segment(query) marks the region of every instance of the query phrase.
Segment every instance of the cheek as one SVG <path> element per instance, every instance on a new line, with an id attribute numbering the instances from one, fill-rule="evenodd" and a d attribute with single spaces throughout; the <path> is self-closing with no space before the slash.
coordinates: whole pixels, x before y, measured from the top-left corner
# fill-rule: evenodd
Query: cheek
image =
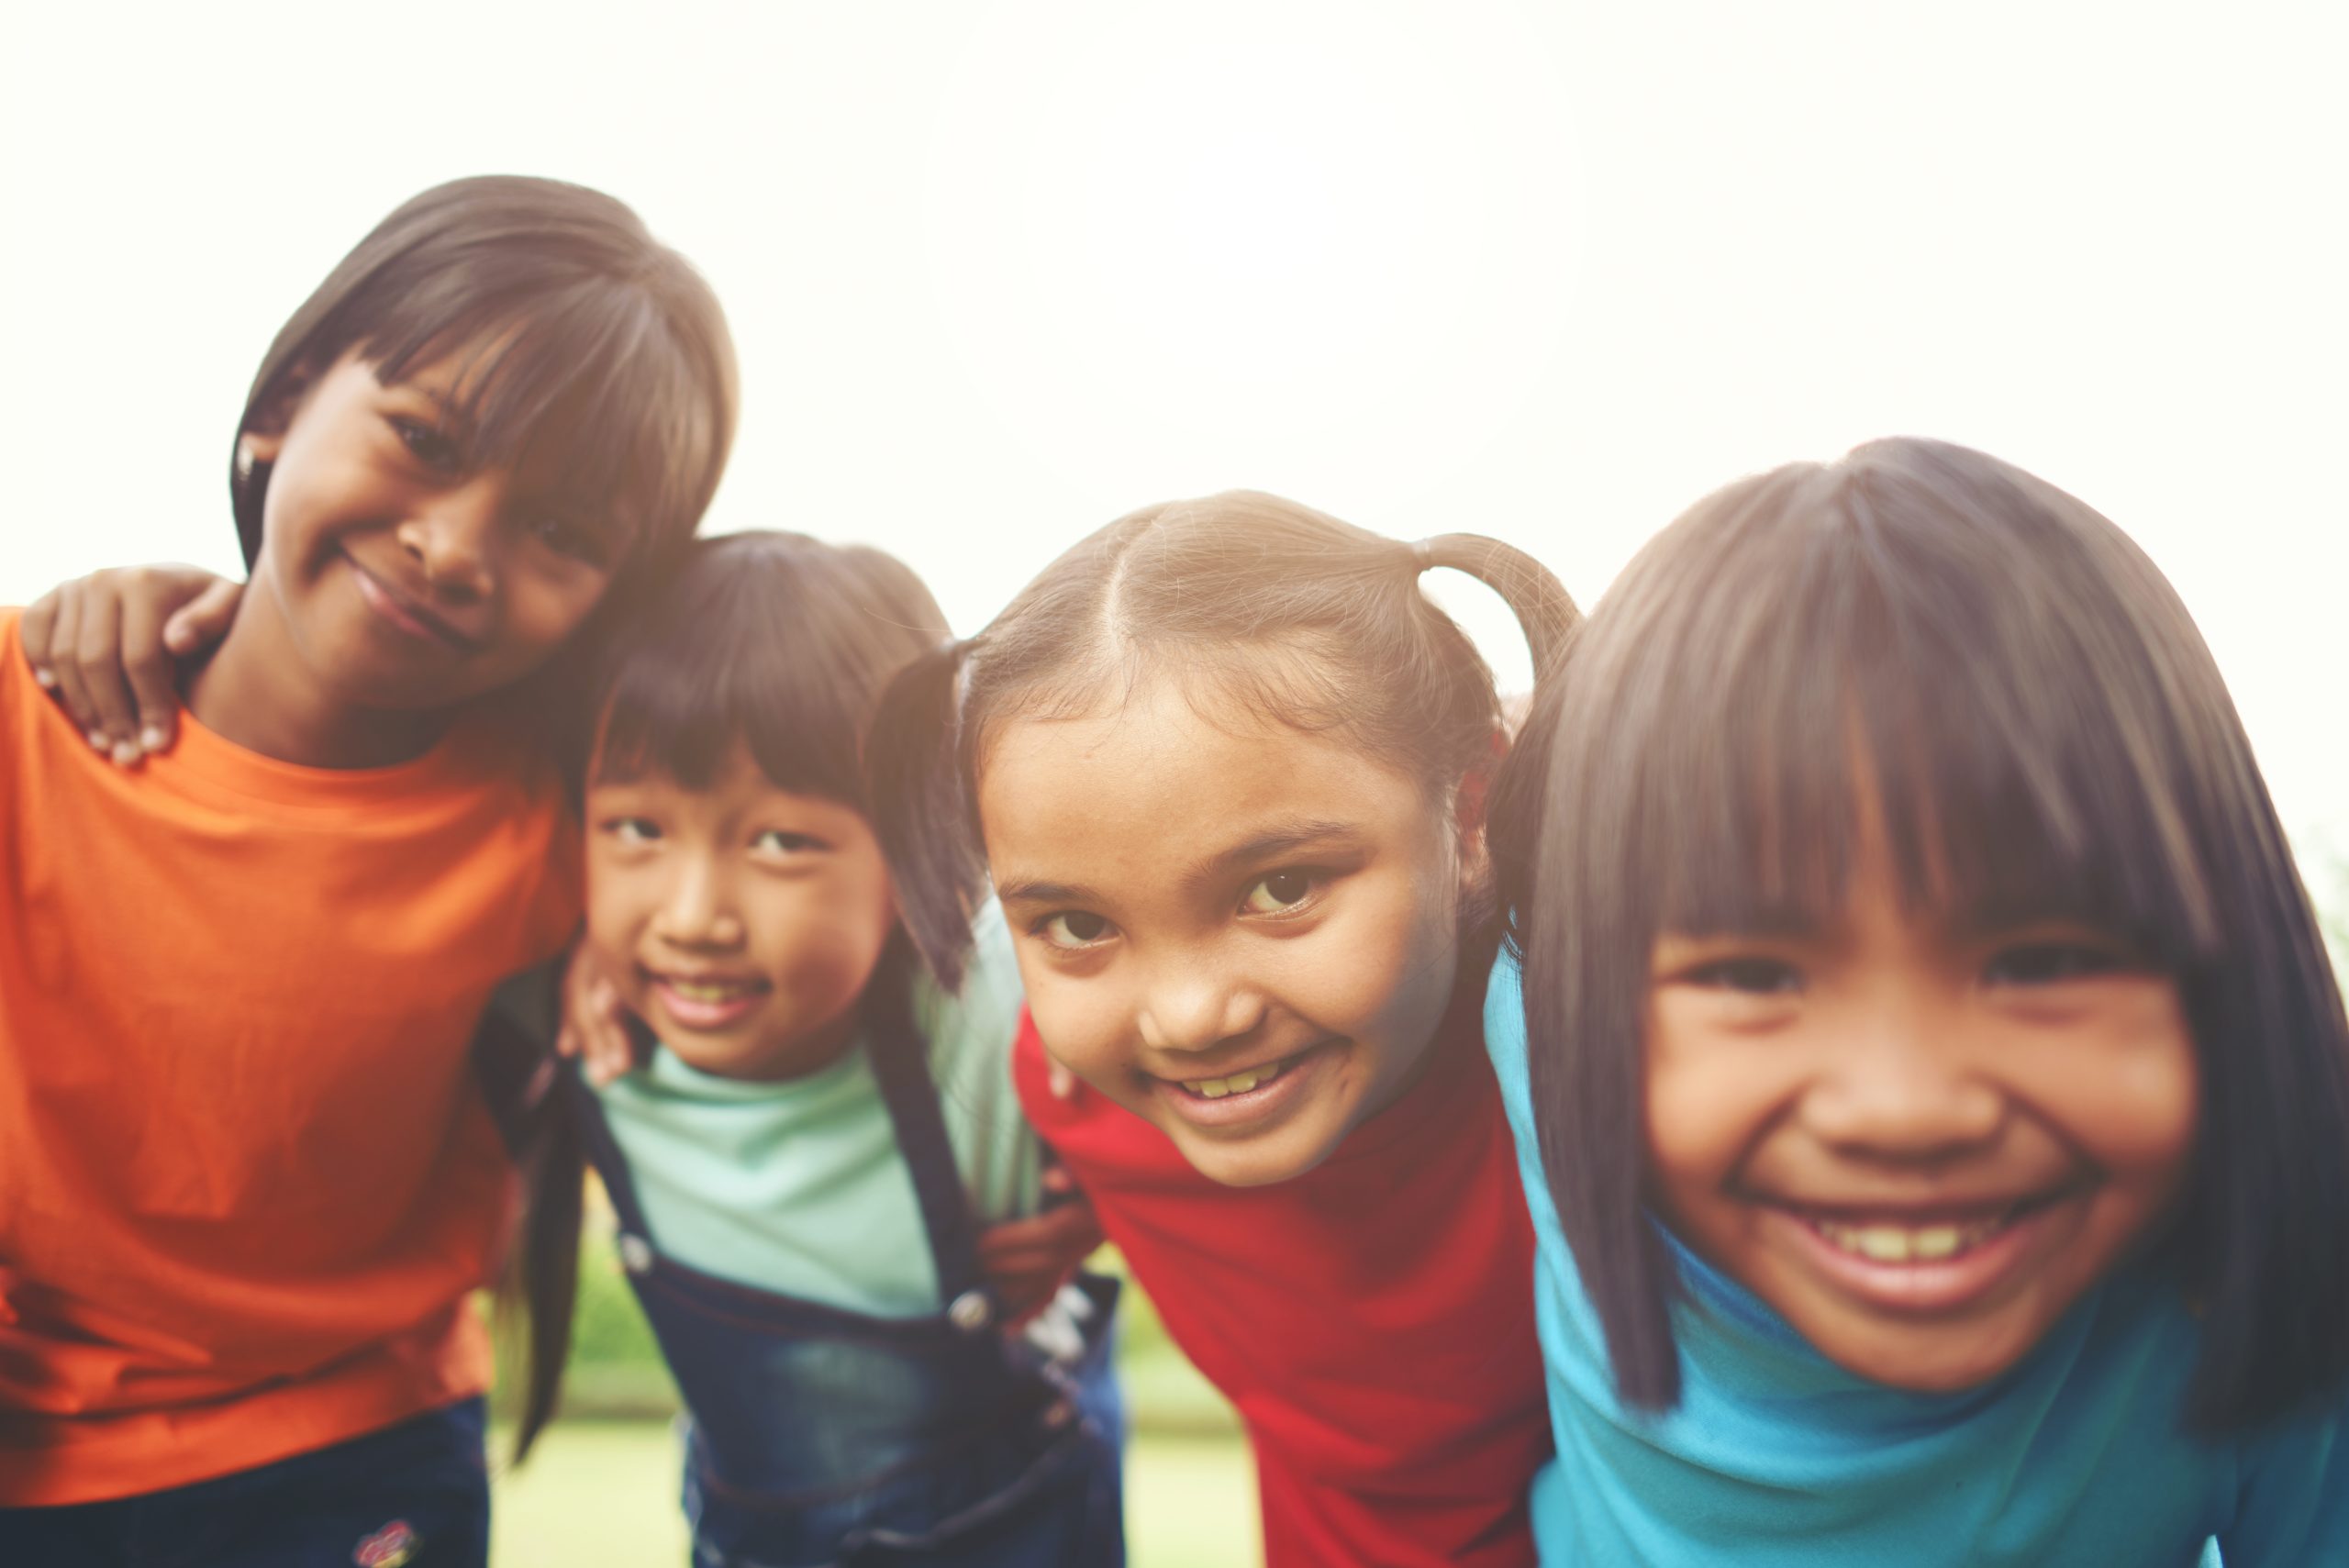
<path id="1" fill-rule="evenodd" d="M 1729 1180 L 1764 1129 L 1788 1088 L 1769 1079 L 1767 1052 L 1709 1051 L 1696 1036 L 1703 1032 L 1676 1023 L 1668 1006 L 1651 1009 L 1642 1047 L 1643 1113 L 1649 1167 L 1659 1183 L 1671 1191 L 1714 1190 Z"/>
<path id="2" fill-rule="evenodd" d="M 1041 1040 L 1055 1058 L 1099 1086 L 1106 1086 L 1129 1062 L 1132 1038 L 1131 1010 L 1114 977 L 1106 976 L 1074 977 L 1058 973 L 1022 943 L 1018 955 L 1025 999 Z"/>
<path id="3" fill-rule="evenodd" d="M 2149 1009 L 2146 1018 L 2065 1081 L 2066 1132 L 2081 1143 L 2087 1153 L 2119 1177 L 2164 1185 L 2176 1179 L 2191 1154 L 2199 1130 L 2200 1102 L 2199 1064 L 2189 1032 L 2174 1009 Z"/>
<path id="4" fill-rule="evenodd" d="M 1417 1043 L 1431 1036 L 1452 995 L 1459 962 L 1456 900 L 1443 888 L 1389 886 L 1368 890 L 1374 894 L 1297 948 L 1293 961 L 1283 965 L 1285 998 L 1312 1020 L 1342 1032 L 1409 1036 Z"/>
<path id="5" fill-rule="evenodd" d="M 600 863 L 591 850 L 586 862 L 586 938 L 598 955 L 608 960 L 626 960 L 652 901 L 650 886 L 642 878 L 630 876 L 625 870 Z"/>
<path id="6" fill-rule="evenodd" d="M 527 573 L 507 578 L 510 584 L 502 628 L 503 652 L 518 663 L 531 663 L 547 655 L 576 631 L 601 601 L 609 581 L 601 573 L 578 573 L 576 580 L 551 578 Z"/>
<path id="7" fill-rule="evenodd" d="M 870 896 L 870 889 L 832 887 L 795 891 L 800 895 L 775 899 L 763 917 L 763 944 L 770 955 L 769 963 L 791 993 L 815 1003 L 836 1004 L 863 993 L 879 962 L 895 925 L 885 902 Z"/>

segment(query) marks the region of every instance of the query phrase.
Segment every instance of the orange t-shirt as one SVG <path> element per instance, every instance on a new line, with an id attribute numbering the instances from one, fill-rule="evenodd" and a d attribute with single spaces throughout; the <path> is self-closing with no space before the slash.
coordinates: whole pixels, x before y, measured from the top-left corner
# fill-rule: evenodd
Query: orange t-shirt
<path id="1" fill-rule="evenodd" d="M 0 611 L 0 1506 L 66 1504 L 138 1495 L 239 1471 L 352 1438 L 480 1392 L 488 1383 L 487 1342 L 468 1296 L 486 1280 L 504 1238 L 513 1183 L 469 1069 L 467 1047 L 483 1004 L 499 979 L 559 951 L 579 918 L 577 844 L 553 770 L 490 736 L 462 729 L 415 762 L 343 773 L 287 765 L 241 750 L 183 717 L 174 750 L 126 774 L 98 756 L 28 674 L 13 611 Z"/>

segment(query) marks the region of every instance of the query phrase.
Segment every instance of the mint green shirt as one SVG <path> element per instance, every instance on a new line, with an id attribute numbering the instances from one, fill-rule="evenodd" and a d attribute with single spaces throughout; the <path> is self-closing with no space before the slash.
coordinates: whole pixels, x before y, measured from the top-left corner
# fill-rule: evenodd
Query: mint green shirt
<path id="1" fill-rule="evenodd" d="M 661 1049 L 647 1065 L 599 1092 L 605 1116 L 628 1162 L 655 1244 L 674 1260 L 711 1275 L 854 1312 L 900 1318 L 941 1309 L 936 1273 L 908 1171 L 861 1037 L 839 1061 L 807 1077 L 773 1084 L 711 1076 Z M 990 901 L 974 920 L 972 965 L 960 995 L 946 995 L 925 977 L 916 984 L 915 1018 L 930 1044 L 930 1062 L 951 1144 L 979 1224 L 1029 1216 L 1039 1208 L 1040 1147 L 1019 1106 L 1008 1066 L 1022 999 L 1009 933 L 999 909 Z"/>

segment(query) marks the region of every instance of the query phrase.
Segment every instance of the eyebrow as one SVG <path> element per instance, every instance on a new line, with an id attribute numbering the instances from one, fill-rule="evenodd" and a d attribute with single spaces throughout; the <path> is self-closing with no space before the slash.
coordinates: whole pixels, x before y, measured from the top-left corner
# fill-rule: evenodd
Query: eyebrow
<path id="1" fill-rule="evenodd" d="M 1308 848 L 1349 848 L 1360 845 L 1367 837 L 1358 826 L 1340 821 L 1311 819 L 1272 827 L 1197 862 L 1182 874 L 1182 884 L 1188 890 L 1208 885 L 1240 868 L 1288 855 Z M 1085 884 L 1034 878 L 1013 878 L 996 884 L 996 897 L 1001 904 L 1102 906 L 1108 901 L 1098 890 Z"/>
<path id="2" fill-rule="evenodd" d="M 1059 883 L 1035 879 L 999 882 L 996 885 L 996 899 L 1002 905 L 1015 904 L 1091 905 L 1103 901 L 1096 891 L 1081 884 Z"/>
<path id="3" fill-rule="evenodd" d="M 1286 856 L 1309 848 L 1350 848 L 1359 846 L 1366 837 L 1356 825 L 1324 819 L 1307 819 L 1272 827 L 1197 862 L 1183 877 L 1185 886 L 1194 888 L 1208 885 L 1241 868 Z"/>

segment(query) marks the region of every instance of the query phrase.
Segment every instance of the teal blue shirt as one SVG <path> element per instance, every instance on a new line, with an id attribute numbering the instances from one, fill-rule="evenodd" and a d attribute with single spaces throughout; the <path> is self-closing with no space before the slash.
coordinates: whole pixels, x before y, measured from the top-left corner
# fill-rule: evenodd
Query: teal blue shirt
<path id="1" fill-rule="evenodd" d="M 1629 1409 L 1615 1398 L 1602 1332 L 1563 1237 L 1535 1144 L 1518 964 L 1504 952 L 1486 994 L 1486 1035 L 1516 1141 L 1537 1239 L 1537 1317 L 1558 1456 L 1536 1479 L 1531 1509 L 1543 1564 L 1787 1568 L 2079 1565 L 2083 1568 L 2185 1568 L 2223 1561 L 2226 1568 L 2298 1568 L 2349 1562 L 2349 1400 L 2258 1432 L 2207 1443 L 2182 1435 L 2179 1416 L 2199 1351 L 2199 1331 L 2171 1283 L 2136 1272 L 2114 1275 L 2088 1295 L 2014 1371 L 1965 1394 L 1923 1396 L 1875 1385 L 1831 1363 L 1759 1298 L 1673 1242 L 1688 1296 L 1672 1314 L 1683 1380 L 1680 1404 L 1658 1417 Z"/>
<path id="2" fill-rule="evenodd" d="M 629 1164 L 649 1227 L 661 1250 L 691 1267 L 719 1277 L 870 1316 L 912 1317 L 940 1310 L 937 1278 L 913 1186 L 862 1038 L 837 1062 L 806 1077 L 777 1083 L 734 1080 L 700 1072 L 662 1049 L 643 1067 L 600 1091 L 605 1116 Z M 1039 1207 L 1040 1147 L 1018 1104 L 1008 1064 L 1022 1002 L 1010 937 L 998 909 L 990 902 L 974 923 L 971 970 L 959 995 L 917 981 L 915 1005 L 956 1162 L 980 1224 L 1026 1216 Z"/>

